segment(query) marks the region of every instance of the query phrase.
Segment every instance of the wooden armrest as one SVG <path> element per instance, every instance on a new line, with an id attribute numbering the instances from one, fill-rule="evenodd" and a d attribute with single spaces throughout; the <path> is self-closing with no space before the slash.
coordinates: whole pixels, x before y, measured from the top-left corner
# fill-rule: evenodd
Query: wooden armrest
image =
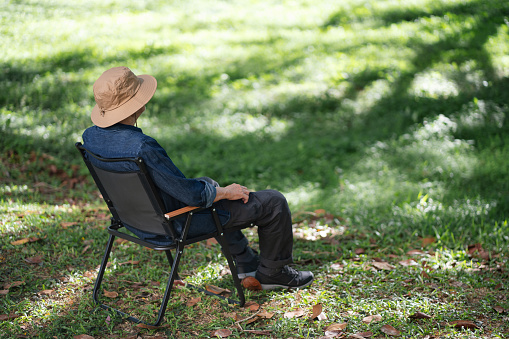
<path id="1" fill-rule="evenodd" d="M 182 208 L 181 208 L 165 214 L 165 217 L 169 219 L 170 219 L 179 215 L 184 214 L 191 211 L 198 209 L 200 209 L 200 207 L 187 206 Z"/>

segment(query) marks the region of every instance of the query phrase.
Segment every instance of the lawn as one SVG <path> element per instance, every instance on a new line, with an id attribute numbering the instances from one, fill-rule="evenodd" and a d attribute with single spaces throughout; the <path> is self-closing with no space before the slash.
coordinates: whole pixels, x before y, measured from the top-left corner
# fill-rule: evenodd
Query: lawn
<path id="1" fill-rule="evenodd" d="M 231 338 L 505 338 L 509 337 L 509 1 L 497 0 L 204 1 L 66 1 L 3 1 L 0 11 L 0 338 L 71 338 L 86 334 L 95 338 L 204 338 L 221 336 Z M 298 291 L 246 291 L 251 308 L 239 308 L 179 285 L 172 295 L 163 327 L 157 329 L 141 328 L 110 312 L 95 309 L 91 297 L 96 271 L 106 243 L 107 211 L 74 146 L 90 123 L 93 101 L 92 84 L 105 69 L 123 64 L 138 74 L 155 75 L 159 88 L 137 125 L 157 139 L 188 178 L 208 175 L 224 185 L 237 181 L 254 190 L 273 188 L 285 193 L 294 214 L 295 268 L 312 270 L 317 278 L 311 287 Z M 150 321 L 154 316 L 168 270 L 164 257 L 133 245 L 117 243 L 106 276 L 104 291 L 118 291 L 118 297 L 102 299 Z M 184 255 L 181 272 L 186 282 L 232 288 L 224 259 L 215 243 L 193 245 Z M 246 231 L 256 248 L 256 227 Z"/>

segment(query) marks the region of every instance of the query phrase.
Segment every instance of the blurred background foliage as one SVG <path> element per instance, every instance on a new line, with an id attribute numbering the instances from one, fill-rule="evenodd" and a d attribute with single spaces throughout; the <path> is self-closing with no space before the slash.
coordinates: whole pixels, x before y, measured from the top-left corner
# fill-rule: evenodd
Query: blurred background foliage
<path id="1" fill-rule="evenodd" d="M 91 85 L 106 68 L 125 65 L 138 74 L 152 74 L 158 79 L 158 90 L 139 123 L 144 132 L 156 138 L 187 177 L 211 176 L 223 184 L 238 182 L 255 189 L 276 188 L 285 193 L 295 211 L 324 208 L 354 223 L 395 237 L 399 234 L 440 235 L 447 244 L 447 234 L 470 238 L 508 240 L 500 235 L 509 215 L 509 136 L 508 132 L 509 54 L 509 3 L 505 0 L 483 0 L 205 1 L 201 0 L 179 1 L 4 1 L 0 6 L 0 153 L 2 157 L 1 190 L 27 202 L 38 199 L 36 194 L 24 195 L 22 187 L 43 181 L 58 186 L 42 174 L 49 162 L 72 175 L 73 165 L 81 165 L 81 175 L 86 173 L 73 145 L 91 123 L 89 115 L 94 103 Z M 91 180 L 64 194 L 93 200 Z M 35 153 L 48 161 L 30 163 Z M 28 168 L 11 165 L 29 161 Z"/>

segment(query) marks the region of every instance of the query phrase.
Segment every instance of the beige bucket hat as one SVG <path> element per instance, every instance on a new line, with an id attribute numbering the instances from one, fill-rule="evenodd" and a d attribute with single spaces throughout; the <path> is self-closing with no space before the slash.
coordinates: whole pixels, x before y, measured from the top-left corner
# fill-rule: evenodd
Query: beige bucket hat
<path id="1" fill-rule="evenodd" d="M 94 97 L 96 102 L 91 114 L 91 120 L 96 126 L 104 128 L 111 126 L 123 120 L 136 112 L 146 104 L 151 99 L 155 92 L 157 87 L 157 81 L 153 76 L 147 75 L 136 76 L 128 67 L 114 67 L 104 72 L 96 81 L 93 86 Z"/>

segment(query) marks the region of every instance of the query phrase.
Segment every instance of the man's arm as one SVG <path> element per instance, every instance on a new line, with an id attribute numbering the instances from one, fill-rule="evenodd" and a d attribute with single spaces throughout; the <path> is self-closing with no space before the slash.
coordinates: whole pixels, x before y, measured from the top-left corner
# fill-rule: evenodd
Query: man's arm
<path id="1" fill-rule="evenodd" d="M 239 185 L 234 183 L 225 187 L 216 187 L 216 196 L 214 202 L 225 199 L 228 200 L 241 200 L 245 203 L 247 203 L 249 199 L 249 190 L 244 186 Z"/>

